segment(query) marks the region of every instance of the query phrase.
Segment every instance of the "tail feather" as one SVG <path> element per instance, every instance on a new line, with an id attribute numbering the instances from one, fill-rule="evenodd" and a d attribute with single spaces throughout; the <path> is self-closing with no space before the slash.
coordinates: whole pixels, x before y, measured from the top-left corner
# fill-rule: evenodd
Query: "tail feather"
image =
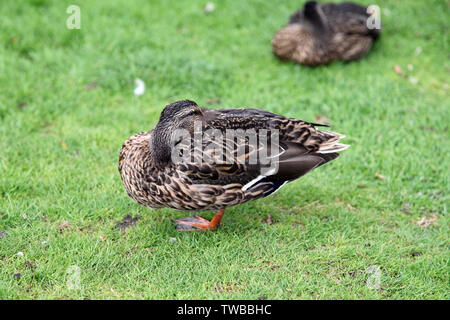
<path id="1" fill-rule="evenodd" d="M 321 129 L 320 133 L 324 135 L 326 138 L 326 140 L 320 144 L 319 148 L 316 152 L 324 154 L 330 153 L 334 153 L 342 151 L 348 148 L 350 146 L 345 144 L 341 144 L 339 140 L 345 138 L 345 135 L 339 133 L 328 131 L 322 131 Z"/>
<path id="2" fill-rule="evenodd" d="M 327 153 L 331 153 L 340 152 L 348 148 L 351 145 L 349 145 L 338 143 L 335 144 L 325 148 L 319 148 L 318 153 L 326 154 Z"/>

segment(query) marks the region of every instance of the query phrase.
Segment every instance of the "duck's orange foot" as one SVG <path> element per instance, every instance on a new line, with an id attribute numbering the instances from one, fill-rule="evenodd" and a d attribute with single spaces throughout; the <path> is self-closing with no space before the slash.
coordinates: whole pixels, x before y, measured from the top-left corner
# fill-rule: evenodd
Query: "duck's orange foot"
<path id="1" fill-rule="evenodd" d="M 214 215 L 213 220 L 209 221 L 199 216 L 193 215 L 195 216 L 187 217 L 176 220 L 177 226 L 177 231 L 206 231 L 214 229 L 219 226 L 223 215 L 225 210 L 223 209 Z"/>
<path id="2" fill-rule="evenodd" d="M 176 220 L 177 226 L 177 231 L 206 231 L 211 229 L 210 225 L 210 221 L 207 220 L 199 216 L 193 215 L 195 216 L 187 217 Z"/>

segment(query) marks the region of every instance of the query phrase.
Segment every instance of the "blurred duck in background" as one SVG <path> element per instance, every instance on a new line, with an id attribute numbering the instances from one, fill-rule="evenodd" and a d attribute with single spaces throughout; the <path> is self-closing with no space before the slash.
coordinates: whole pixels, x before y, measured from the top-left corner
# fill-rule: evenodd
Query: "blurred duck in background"
<path id="1" fill-rule="evenodd" d="M 315 66 L 328 63 L 335 60 L 351 61 L 362 58 L 371 48 L 380 35 L 381 28 L 368 28 L 372 25 L 366 22 L 371 16 L 367 7 L 348 2 L 340 3 L 319 3 L 311 0 L 305 4 L 304 8 L 292 14 L 287 25 L 276 33 L 272 41 L 273 51 L 276 56 L 282 60 L 287 60 L 310 66 Z"/>

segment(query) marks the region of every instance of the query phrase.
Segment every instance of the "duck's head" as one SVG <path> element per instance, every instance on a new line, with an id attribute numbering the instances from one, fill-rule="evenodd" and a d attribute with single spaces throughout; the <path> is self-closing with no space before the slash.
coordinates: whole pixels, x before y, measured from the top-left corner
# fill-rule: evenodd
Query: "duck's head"
<path id="1" fill-rule="evenodd" d="M 172 130 L 177 129 L 186 129 L 192 131 L 195 121 L 201 121 L 202 119 L 203 113 L 201 109 L 194 101 L 188 100 L 180 100 L 182 101 L 177 101 L 166 106 L 163 110 L 160 116 L 159 122 L 157 126 L 167 128 Z"/>
<path id="2" fill-rule="evenodd" d="M 151 151 L 156 161 L 163 163 L 170 161 L 173 144 L 172 139 L 177 130 L 183 130 L 192 134 L 196 123 L 202 123 L 203 119 L 203 113 L 201 108 L 194 102 L 190 100 L 181 100 L 170 104 L 165 107 L 162 112 L 158 123 L 152 132 Z"/>

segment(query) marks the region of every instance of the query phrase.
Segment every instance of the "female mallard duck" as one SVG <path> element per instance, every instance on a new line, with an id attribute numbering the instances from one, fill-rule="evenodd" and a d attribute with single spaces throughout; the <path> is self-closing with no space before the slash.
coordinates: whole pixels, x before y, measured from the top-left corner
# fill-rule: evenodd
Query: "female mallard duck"
<path id="1" fill-rule="evenodd" d="M 177 220 L 177 229 L 189 231 L 213 229 L 219 225 L 225 208 L 268 196 L 286 183 L 298 178 L 315 168 L 337 157 L 339 152 L 348 146 L 338 142 L 344 135 L 315 129 L 319 125 L 292 118 L 288 118 L 259 109 L 233 109 L 211 110 L 199 107 L 194 101 L 184 100 L 167 105 L 162 112 L 158 123 L 153 130 L 133 135 L 123 144 L 119 158 L 119 170 L 127 194 L 139 204 L 154 208 L 167 207 L 180 210 L 191 211 L 213 210 L 217 212 L 211 221 L 195 216 Z"/>
<path id="2" fill-rule="evenodd" d="M 306 3 L 303 9 L 296 12 L 291 16 L 287 26 L 277 32 L 272 41 L 273 51 L 276 56 L 283 60 L 290 60 L 305 65 L 314 66 L 328 63 L 334 60 L 340 60 L 347 61 L 361 59 L 370 49 L 374 41 L 379 37 L 380 29 L 368 29 L 367 24 L 368 17 L 367 8 L 353 3 L 347 2 L 338 4 L 330 3 L 319 3 L 311 1 Z"/>

